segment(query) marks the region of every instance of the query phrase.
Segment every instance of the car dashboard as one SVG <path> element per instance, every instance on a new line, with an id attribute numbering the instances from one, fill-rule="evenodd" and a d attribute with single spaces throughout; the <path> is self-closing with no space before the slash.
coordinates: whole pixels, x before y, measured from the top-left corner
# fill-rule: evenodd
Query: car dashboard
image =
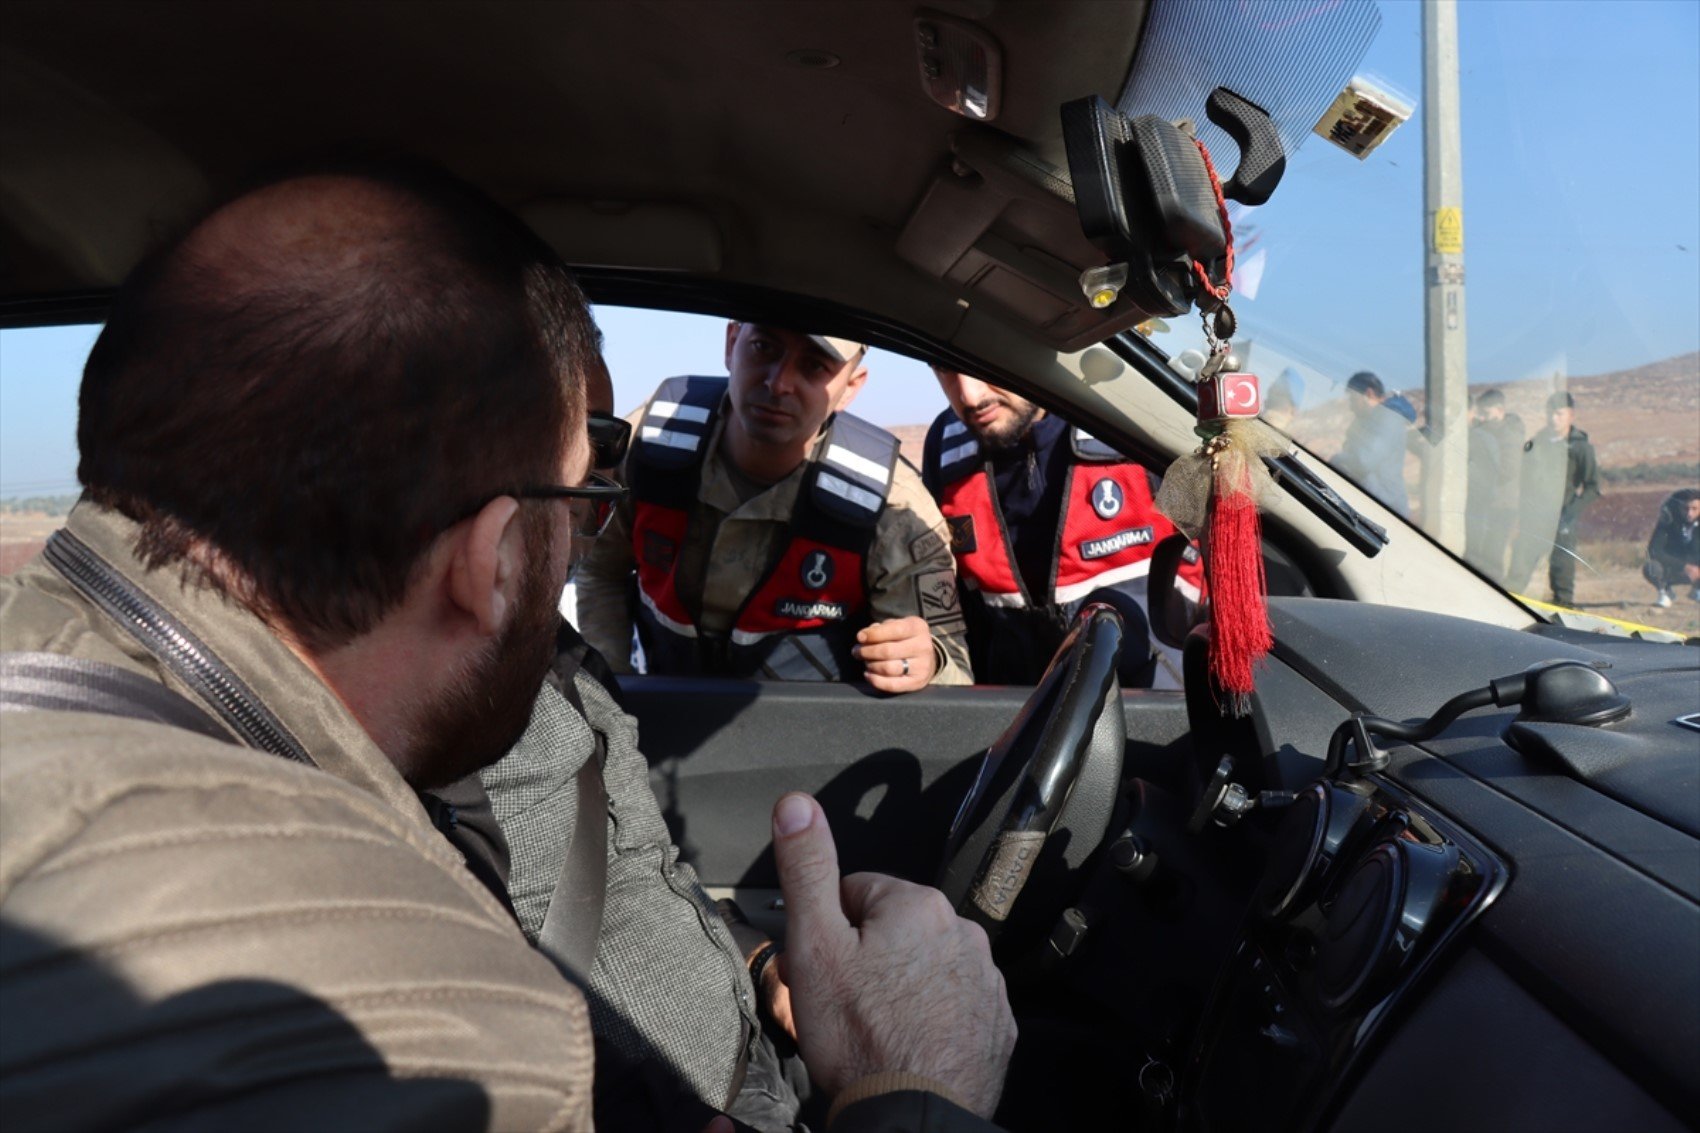
<path id="1" fill-rule="evenodd" d="M 1216 858 L 1238 864 L 1191 880 L 1232 889 L 1239 910 L 1198 1020 L 1179 1057 L 1167 1123 L 1186 1129 L 1420 1128 L 1425 1129 L 1688 1128 L 1700 1107 L 1700 735 L 1680 720 L 1700 705 L 1700 651 L 1555 631 L 1520 633 L 1414 611 L 1311 599 L 1272 599 L 1276 645 L 1248 719 L 1224 719 L 1207 693 L 1201 648 L 1192 647 L 1187 682 L 1198 794 L 1189 817 L 1189 837 L 1218 844 Z M 1595 685 L 1615 688 L 1617 718 L 1604 723 L 1551 720 L 1552 704 L 1481 705 L 1419 742 L 1381 742 L 1362 736 L 1331 761 L 1329 739 L 1347 716 L 1423 720 L 1456 694 L 1533 667 L 1579 661 Z"/>
<path id="2" fill-rule="evenodd" d="M 1700 650 L 1545 628 L 1521 631 L 1397 607 L 1305 597 L 1270 598 L 1275 640 L 1247 717 L 1224 717 L 1209 694 L 1198 647 L 1190 643 L 1186 692 L 1122 691 L 1126 738 L 1116 810 L 1096 854 L 1030 903 L 1044 911 L 1034 933 L 1007 932 L 997 945 L 1022 1033 L 999 1118 L 1010 1129 L 1091 1128 L 1106 1121 L 1151 1130 L 1687 1128 L 1700 1118 L 1700 737 L 1675 721 L 1700 707 Z M 870 869 L 931 882 L 947 831 L 989 747 L 1020 712 L 1029 690 L 974 686 L 885 699 L 853 686 L 638 677 L 621 680 L 652 765 L 652 784 L 684 855 L 716 896 L 734 896 L 752 919 L 783 932 L 767 831 L 771 801 L 787 789 L 815 792 L 832 822 L 844 871 Z M 1560 660 L 1611 682 L 1628 706 L 1623 717 L 1598 725 L 1537 720 L 1523 706 L 1481 702 L 1419 740 L 1376 737 L 1372 762 L 1353 746 L 1329 769 L 1337 730 L 1354 716 L 1417 723 L 1469 689 Z"/>

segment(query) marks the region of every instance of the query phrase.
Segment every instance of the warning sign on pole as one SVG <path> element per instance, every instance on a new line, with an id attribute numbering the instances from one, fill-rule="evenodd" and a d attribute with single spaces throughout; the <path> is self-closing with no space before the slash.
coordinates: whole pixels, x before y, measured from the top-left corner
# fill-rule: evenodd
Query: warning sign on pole
<path id="1" fill-rule="evenodd" d="M 1433 241 L 1434 251 L 1441 254 L 1463 254 L 1463 224 L 1461 207 L 1442 207 L 1437 210 L 1435 215 Z"/>

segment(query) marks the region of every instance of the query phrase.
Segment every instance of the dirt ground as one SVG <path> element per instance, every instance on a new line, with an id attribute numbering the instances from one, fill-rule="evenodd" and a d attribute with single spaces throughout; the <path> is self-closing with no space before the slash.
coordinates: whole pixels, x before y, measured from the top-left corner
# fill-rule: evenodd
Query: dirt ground
<path id="1" fill-rule="evenodd" d="M 0 576 L 10 575 L 20 568 L 38 553 L 46 538 L 65 522 L 63 517 L 29 513 L 22 514 L 0 513 Z"/>
<path id="2" fill-rule="evenodd" d="M 1582 611 L 1700 637 L 1700 603 L 1690 598 L 1688 586 L 1674 590 L 1672 607 L 1663 610 L 1655 606 L 1656 590 L 1642 577 L 1640 569 L 1646 545 L 1643 539 L 1631 541 L 1583 542 L 1577 550 L 1581 560 L 1576 573 L 1576 607 Z M 1535 600 L 1550 601 L 1545 561 L 1537 567 L 1525 594 Z"/>

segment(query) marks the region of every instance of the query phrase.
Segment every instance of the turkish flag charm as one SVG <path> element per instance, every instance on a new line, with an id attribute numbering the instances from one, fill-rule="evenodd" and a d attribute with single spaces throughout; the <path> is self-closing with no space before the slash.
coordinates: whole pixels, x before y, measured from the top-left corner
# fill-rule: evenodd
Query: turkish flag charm
<path id="1" fill-rule="evenodd" d="M 1201 423 L 1232 418 L 1247 418 L 1259 416 L 1262 407 L 1258 377 L 1251 373 L 1223 373 L 1198 384 L 1197 418 Z"/>

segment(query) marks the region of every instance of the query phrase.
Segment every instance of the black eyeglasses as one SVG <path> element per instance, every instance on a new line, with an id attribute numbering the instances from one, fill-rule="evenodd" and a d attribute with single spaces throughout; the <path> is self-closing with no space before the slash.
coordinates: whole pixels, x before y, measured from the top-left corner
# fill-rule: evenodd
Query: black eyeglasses
<path id="1" fill-rule="evenodd" d="M 608 525 L 620 500 L 626 496 L 628 488 L 592 471 L 584 485 L 576 487 L 549 485 L 528 486 L 505 494 L 520 499 L 568 499 L 574 502 L 572 508 L 575 524 L 572 533 L 576 538 L 593 539 L 601 535 Z M 629 425 L 626 431 L 629 437 Z"/>
<path id="2" fill-rule="evenodd" d="M 613 468 L 619 466 L 626 454 L 632 433 L 632 424 L 616 415 L 592 411 L 588 414 L 587 425 L 593 468 Z"/>

